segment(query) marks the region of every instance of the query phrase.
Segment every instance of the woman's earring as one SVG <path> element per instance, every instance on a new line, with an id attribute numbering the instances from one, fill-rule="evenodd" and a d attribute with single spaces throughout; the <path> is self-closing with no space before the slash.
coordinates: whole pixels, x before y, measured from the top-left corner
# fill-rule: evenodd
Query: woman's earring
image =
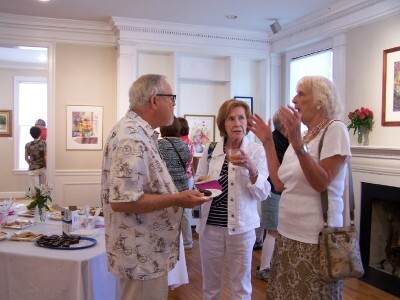
<path id="1" fill-rule="evenodd" d="M 318 106 L 316 107 L 318 111 L 321 109 L 321 106 Z"/>

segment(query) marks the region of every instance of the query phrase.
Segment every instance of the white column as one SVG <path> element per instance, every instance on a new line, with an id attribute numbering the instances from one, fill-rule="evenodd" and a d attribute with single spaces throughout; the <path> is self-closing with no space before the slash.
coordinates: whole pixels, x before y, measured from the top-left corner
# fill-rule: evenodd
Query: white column
<path id="1" fill-rule="evenodd" d="M 272 118 L 273 114 L 278 110 L 281 105 L 287 105 L 283 98 L 282 87 L 282 72 L 281 55 L 273 52 L 270 56 L 270 88 L 269 111 L 267 111 L 267 119 Z"/>
<path id="2" fill-rule="evenodd" d="M 123 43 L 119 43 L 118 48 L 117 71 L 117 120 L 123 117 L 127 111 L 129 107 L 129 89 L 133 81 L 137 79 L 137 55 L 135 47 L 135 44 L 130 43 L 128 44 Z"/>
<path id="3" fill-rule="evenodd" d="M 346 103 L 345 98 L 345 81 L 346 55 L 346 38 L 345 34 L 341 33 L 336 36 L 332 39 L 333 59 L 333 67 L 332 65 L 333 73 L 333 81 L 337 87 L 340 98 L 344 105 Z"/>

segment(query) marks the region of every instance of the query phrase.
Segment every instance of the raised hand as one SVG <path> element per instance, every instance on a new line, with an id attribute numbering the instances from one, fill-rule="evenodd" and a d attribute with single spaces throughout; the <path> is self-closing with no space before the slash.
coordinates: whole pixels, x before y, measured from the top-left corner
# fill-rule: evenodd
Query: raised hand
<path id="1" fill-rule="evenodd" d="M 269 120 L 267 124 L 262 117 L 257 114 L 253 115 L 250 115 L 249 119 L 248 120 L 248 127 L 260 140 L 264 145 L 267 141 L 272 141 L 272 135 L 271 120 Z"/>

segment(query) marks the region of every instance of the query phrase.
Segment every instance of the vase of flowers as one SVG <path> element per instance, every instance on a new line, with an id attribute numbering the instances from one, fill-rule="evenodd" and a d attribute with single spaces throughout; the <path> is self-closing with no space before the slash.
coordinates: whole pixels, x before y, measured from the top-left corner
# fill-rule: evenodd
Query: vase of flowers
<path id="1" fill-rule="evenodd" d="M 93 136 L 93 127 L 91 122 L 88 117 L 83 116 L 76 119 L 75 122 L 76 129 L 79 134 L 79 137 L 84 138 L 90 137 Z"/>
<path id="2" fill-rule="evenodd" d="M 35 221 L 38 222 L 45 222 L 47 218 L 46 210 L 49 210 L 48 203 L 48 201 L 52 202 L 51 194 L 52 190 L 51 186 L 47 184 L 40 184 L 42 185 L 34 186 L 33 189 L 28 193 L 28 197 L 32 199 L 31 203 L 26 207 L 29 209 L 35 209 Z"/>
<path id="3" fill-rule="evenodd" d="M 194 123 L 191 129 L 191 137 L 190 139 L 194 146 L 195 152 L 198 153 L 202 153 L 204 149 L 204 146 L 207 146 L 210 142 L 209 135 L 210 135 L 208 126 L 207 126 L 206 122 L 202 121 L 199 122 L 195 123 Z"/>
<path id="4" fill-rule="evenodd" d="M 361 107 L 361 108 L 349 113 L 348 117 L 351 123 L 347 126 L 349 130 L 354 129 L 353 136 L 357 131 L 358 137 L 357 135 L 357 140 L 358 144 L 369 145 L 369 134 L 373 127 L 374 122 L 373 117 L 373 112 L 367 108 Z"/>

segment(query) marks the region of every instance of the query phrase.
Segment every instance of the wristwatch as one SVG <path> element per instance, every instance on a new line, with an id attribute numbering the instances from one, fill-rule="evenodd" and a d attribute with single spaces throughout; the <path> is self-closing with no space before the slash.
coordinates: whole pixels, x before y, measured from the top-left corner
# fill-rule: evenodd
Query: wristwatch
<path id="1" fill-rule="evenodd" d="M 300 149 L 296 151 L 298 153 L 296 154 L 303 155 L 304 155 L 308 153 L 309 152 L 307 147 L 306 144 L 303 144 Z"/>

